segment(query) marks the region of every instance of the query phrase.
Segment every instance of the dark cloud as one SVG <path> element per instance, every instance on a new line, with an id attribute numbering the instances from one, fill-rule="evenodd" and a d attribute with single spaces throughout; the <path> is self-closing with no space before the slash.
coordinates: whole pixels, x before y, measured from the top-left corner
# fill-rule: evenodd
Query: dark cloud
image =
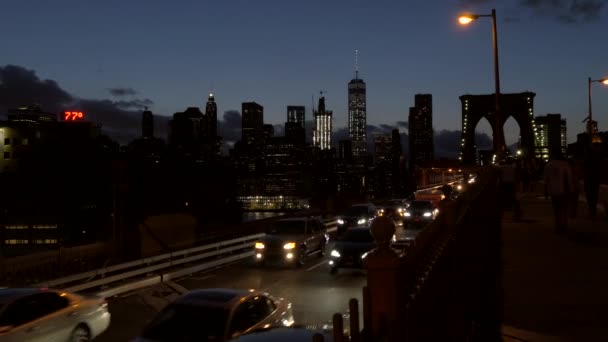
<path id="1" fill-rule="evenodd" d="M 469 6 L 473 6 L 482 5 L 493 2 L 493 0 L 459 0 L 460 4 L 465 7 Z"/>
<path id="2" fill-rule="evenodd" d="M 531 11 L 534 16 L 546 16 L 564 23 L 569 23 L 569 24 L 589 22 L 598 20 L 601 16 L 604 9 L 608 3 L 608 0 L 518 0 L 515 5 L 505 8 L 501 15 L 505 22 L 516 22 L 520 20 L 519 14 L 523 12 L 521 9 Z M 493 0 L 460 0 L 461 5 L 466 8 L 484 5 L 498 2 Z"/>
<path id="3" fill-rule="evenodd" d="M 126 109 L 136 109 L 143 110 L 153 105 L 154 102 L 152 100 L 145 98 L 147 99 L 135 99 L 127 101 L 122 101 L 124 100 L 113 102 L 117 105 L 115 106 Z"/>
<path id="4" fill-rule="evenodd" d="M 565 23 L 576 23 L 594 21 L 600 18 L 601 12 L 608 2 L 607 0 L 520 0 L 519 2 L 520 6 L 533 10 L 535 14 L 551 16 Z"/>
<path id="5" fill-rule="evenodd" d="M 42 80 L 36 75 L 35 71 L 14 65 L 7 65 L 0 68 L 0 109 L 4 114 L 9 109 L 17 108 L 33 104 L 38 104 L 43 108 L 52 112 L 58 112 L 68 104 L 73 101 L 73 97 L 66 91 L 60 88 L 58 84 L 52 80 Z"/>
<path id="6" fill-rule="evenodd" d="M 236 110 L 229 110 L 224 112 L 223 119 L 218 120 L 218 133 L 223 139 L 225 143 L 231 146 L 237 141 L 241 139 L 241 127 L 242 123 L 241 116 L 240 112 Z"/>
<path id="7" fill-rule="evenodd" d="M 111 137 L 122 144 L 125 144 L 141 136 L 141 112 L 140 108 L 131 107 L 132 109 L 126 108 L 118 102 L 107 100 L 78 99 L 72 104 L 72 108 L 76 108 L 85 113 L 90 121 L 101 124 L 102 130 Z M 154 115 L 155 127 L 155 136 L 166 139 L 168 131 L 168 122 L 170 118 L 162 115 Z"/>
<path id="8" fill-rule="evenodd" d="M 127 143 L 141 135 L 141 109 L 154 103 L 149 99 L 134 99 L 127 101 L 113 101 L 106 99 L 82 99 L 74 97 L 52 80 L 41 80 L 33 70 L 29 70 L 20 66 L 8 65 L 0 68 L 0 111 L 3 115 L 7 110 L 38 103 L 44 111 L 59 113 L 68 109 L 73 109 L 85 112 L 88 120 L 101 125 L 103 132 L 123 144 Z M 155 135 L 166 138 L 168 118 L 160 115 L 155 115 Z"/>
<path id="9" fill-rule="evenodd" d="M 133 88 L 127 87 L 115 87 L 113 88 L 109 88 L 107 89 L 109 93 L 113 96 L 119 97 L 128 96 L 132 96 L 137 94 L 137 90 L 136 92 Z"/>
<path id="10" fill-rule="evenodd" d="M 460 148 L 461 132 L 460 130 L 443 130 L 434 133 L 434 140 L 435 158 L 449 158 L 453 159 L 458 157 Z M 488 149 L 492 149 L 492 138 L 485 133 L 476 132 L 475 139 L 475 143 L 480 150 Z"/>

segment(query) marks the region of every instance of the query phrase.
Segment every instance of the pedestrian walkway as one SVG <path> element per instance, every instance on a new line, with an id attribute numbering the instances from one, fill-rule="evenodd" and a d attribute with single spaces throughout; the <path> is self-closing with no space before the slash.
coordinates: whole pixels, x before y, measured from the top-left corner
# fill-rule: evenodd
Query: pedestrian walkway
<path id="1" fill-rule="evenodd" d="M 605 218 L 605 213 L 601 211 L 595 222 L 588 219 L 587 203 L 579 202 L 578 218 L 569 219 L 567 235 L 558 235 L 554 233 L 552 208 L 550 200 L 536 194 L 529 194 L 520 199 L 524 221 L 515 223 L 512 219 L 512 212 L 505 212 L 503 223 L 503 241 L 504 341 L 523 341 L 538 342 L 561 341 L 608 341 L 608 222 Z"/>

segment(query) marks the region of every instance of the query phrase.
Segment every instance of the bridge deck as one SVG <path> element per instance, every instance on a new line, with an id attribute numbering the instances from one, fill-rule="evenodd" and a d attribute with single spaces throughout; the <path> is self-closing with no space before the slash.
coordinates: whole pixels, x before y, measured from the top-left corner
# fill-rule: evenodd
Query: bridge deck
<path id="1" fill-rule="evenodd" d="M 504 333 L 518 338 L 511 341 L 603 341 L 607 339 L 605 329 L 608 322 L 608 240 L 608 221 L 604 212 L 600 212 L 598 218 L 593 223 L 588 217 L 587 205 L 581 200 L 578 207 L 578 218 L 568 220 L 568 233 L 564 236 L 556 235 L 553 230 L 553 222 L 551 202 L 543 197 L 531 193 L 524 196 L 521 201 L 524 218 L 523 222 L 514 222 L 511 218 L 513 213 L 506 211 L 503 220 L 503 280 L 505 296 L 504 315 Z"/>

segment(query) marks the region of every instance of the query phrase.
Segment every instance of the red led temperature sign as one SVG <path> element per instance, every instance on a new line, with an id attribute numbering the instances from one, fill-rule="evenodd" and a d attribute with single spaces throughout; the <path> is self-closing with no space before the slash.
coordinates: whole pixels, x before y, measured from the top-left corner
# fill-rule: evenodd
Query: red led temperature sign
<path id="1" fill-rule="evenodd" d="M 67 121 L 75 121 L 84 120 L 84 116 L 83 112 L 71 111 L 65 111 L 64 114 L 64 120 Z"/>

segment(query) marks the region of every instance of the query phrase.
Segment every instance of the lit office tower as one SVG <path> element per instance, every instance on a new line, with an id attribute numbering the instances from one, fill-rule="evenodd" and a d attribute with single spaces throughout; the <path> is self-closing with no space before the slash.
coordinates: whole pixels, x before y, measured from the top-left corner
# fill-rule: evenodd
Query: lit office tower
<path id="1" fill-rule="evenodd" d="M 304 127 L 305 121 L 305 107 L 303 106 L 288 106 L 287 109 L 287 122 L 293 122 L 297 123 L 303 127 Z"/>
<path id="2" fill-rule="evenodd" d="M 318 110 L 314 112 L 313 146 L 320 148 L 322 150 L 327 150 L 331 148 L 332 119 L 332 111 L 326 110 L 325 105 L 325 98 L 321 96 L 318 103 Z"/>
<path id="3" fill-rule="evenodd" d="M 295 144 L 300 145 L 304 145 L 306 137 L 305 136 L 305 106 L 287 106 L 287 121 L 285 124 L 285 134 L 286 138 Z"/>
<path id="4" fill-rule="evenodd" d="M 410 108 L 409 116 L 410 162 L 410 167 L 428 161 L 432 161 L 434 157 L 433 128 L 432 121 L 432 94 L 415 94 L 415 106 Z"/>
<path id="5" fill-rule="evenodd" d="M 349 136 L 352 141 L 352 150 L 355 160 L 364 161 L 367 153 L 366 132 L 366 85 L 364 81 L 358 77 L 358 69 L 355 72 L 355 78 L 350 81 L 348 85 L 348 120 Z"/>
<path id="6" fill-rule="evenodd" d="M 217 105 L 215 101 L 213 93 L 210 93 L 206 105 L 206 109 L 205 109 L 207 137 L 212 138 L 217 137 Z"/>
<path id="7" fill-rule="evenodd" d="M 264 124 L 263 121 L 263 106 L 254 102 L 243 102 L 242 105 L 242 136 L 241 141 L 247 145 L 253 145 L 256 141 L 259 143 L 263 137 L 264 130 L 263 129 Z"/>
<path id="8" fill-rule="evenodd" d="M 566 120 L 561 118 L 561 114 L 548 114 L 544 116 L 539 116 L 535 118 L 535 123 L 537 135 L 536 138 L 536 157 L 546 160 L 554 158 L 560 154 L 565 156 L 567 151 L 567 131 Z"/>

